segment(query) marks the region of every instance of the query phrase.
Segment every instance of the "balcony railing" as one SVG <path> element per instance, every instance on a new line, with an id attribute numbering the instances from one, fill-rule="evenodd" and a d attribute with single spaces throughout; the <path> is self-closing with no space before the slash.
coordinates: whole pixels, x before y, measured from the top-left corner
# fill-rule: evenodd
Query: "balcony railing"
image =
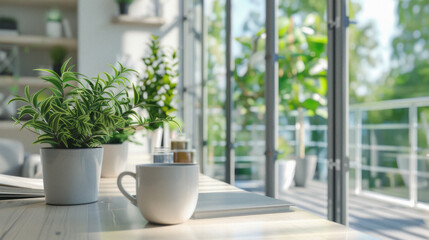
<path id="1" fill-rule="evenodd" d="M 377 198 L 403 204 L 408 206 L 428 208 L 429 198 L 429 156 L 429 131 L 426 117 L 423 110 L 427 108 L 429 114 L 429 97 L 386 101 L 351 105 L 349 115 L 349 130 L 350 184 L 354 193 L 367 195 Z M 326 179 L 327 171 L 326 141 L 327 137 L 327 125 L 323 121 L 318 125 L 310 125 L 311 117 L 307 117 L 304 124 L 306 133 L 305 146 L 313 149 L 313 154 L 318 155 L 318 178 L 322 181 Z M 247 140 L 237 141 L 234 146 L 251 146 L 262 154 L 248 154 L 249 156 L 236 156 L 236 163 L 244 162 L 252 164 L 252 169 L 256 168 L 258 173 L 263 173 L 263 162 L 265 158 L 263 154 L 264 144 L 264 138 Z M 291 113 L 288 118 L 288 124 L 279 126 L 279 136 L 284 138 L 296 153 L 299 146 L 296 119 L 296 113 Z M 251 135 L 258 136 L 264 133 L 264 125 L 250 125 L 243 129 L 237 126 L 233 127 L 234 132 L 245 131 L 250 131 Z M 214 156 L 213 160 L 219 163 L 224 161 L 224 156 Z M 215 146 L 225 146 L 223 141 L 211 142 Z M 370 119 L 374 118 L 374 114 L 378 116 L 378 123 L 372 123 Z M 312 136 L 315 132 L 319 133 L 316 139 Z"/>

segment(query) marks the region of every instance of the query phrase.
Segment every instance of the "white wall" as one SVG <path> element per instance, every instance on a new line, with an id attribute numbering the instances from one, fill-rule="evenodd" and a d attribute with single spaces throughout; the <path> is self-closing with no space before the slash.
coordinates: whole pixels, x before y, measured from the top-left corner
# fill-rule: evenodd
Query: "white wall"
<path id="1" fill-rule="evenodd" d="M 130 7 L 130 15 L 137 16 L 155 16 L 155 5 L 158 1 L 162 10 L 162 15 L 166 20 L 166 24 L 160 28 L 116 24 L 112 23 L 112 18 L 118 14 L 118 6 L 114 0 L 79 0 L 78 5 L 78 64 L 79 72 L 90 77 L 95 76 L 99 73 L 111 70 L 107 64 L 114 64 L 120 56 L 125 56 L 130 58 L 135 61 L 139 62 L 147 48 L 147 44 L 150 38 L 151 34 L 162 36 L 162 45 L 178 49 L 179 39 L 179 27 L 178 23 L 179 9 L 179 1 L 175 0 L 136 0 Z"/>
<path id="2" fill-rule="evenodd" d="M 159 28 L 116 24 L 112 23 L 112 18 L 118 14 L 118 6 L 114 0 L 79 0 L 78 5 L 78 66 L 79 72 L 89 77 L 95 77 L 99 73 L 104 71 L 111 72 L 108 63 L 113 65 L 121 58 L 128 58 L 137 63 L 141 63 L 141 59 L 143 55 L 147 50 L 147 45 L 152 34 L 160 36 L 162 46 L 171 47 L 178 50 L 179 40 L 179 0 L 135 0 L 130 7 L 130 15 L 135 16 L 155 16 L 156 6 L 157 2 L 161 13 L 161 17 L 165 18 L 166 24 Z M 131 156 L 137 152 L 149 152 L 147 138 L 141 136 L 145 133 L 135 134 L 138 141 L 142 143 L 143 147 L 134 144 L 130 144 Z M 133 65 L 127 64 L 121 61 L 125 65 L 140 71 L 139 65 Z"/>

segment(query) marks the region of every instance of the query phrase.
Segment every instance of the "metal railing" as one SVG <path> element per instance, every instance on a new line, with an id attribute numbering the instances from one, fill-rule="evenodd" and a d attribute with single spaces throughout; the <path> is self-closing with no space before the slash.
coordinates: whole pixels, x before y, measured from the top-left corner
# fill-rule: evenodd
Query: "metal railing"
<path id="1" fill-rule="evenodd" d="M 354 171 L 354 193 L 368 195 L 383 200 L 392 201 L 414 207 L 417 206 L 428 208 L 427 203 L 419 202 L 419 178 L 427 178 L 429 186 L 429 169 L 423 168 L 420 172 L 418 168 L 419 161 L 429 166 L 428 158 L 423 152 L 427 149 L 429 153 L 429 136 L 426 136 L 428 146 L 419 148 L 419 142 L 418 134 L 429 134 L 429 129 L 426 129 L 424 115 L 421 115 L 421 124 L 419 124 L 419 112 L 420 108 L 429 107 L 429 97 L 385 101 L 350 105 L 349 145 L 350 157 L 351 162 L 350 166 Z M 404 187 L 408 187 L 407 197 L 396 197 L 375 192 L 371 188 L 363 186 L 363 180 L 368 181 L 368 179 L 363 179 L 362 175 L 363 171 L 368 172 L 370 176 L 374 178 L 377 174 L 382 173 L 389 175 L 399 174 L 403 180 Z M 305 146 L 321 149 L 319 157 L 319 163 L 326 163 L 326 149 L 327 145 L 326 141 L 327 125 L 310 125 L 308 119 L 304 125 L 306 132 L 306 137 Z M 388 110 L 402 109 L 403 113 L 407 115 L 407 122 L 392 122 L 393 119 L 383 119 L 382 123 L 367 123 L 369 112 L 374 112 Z M 382 136 L 384 131 L 403 131 L 407 133 L 407 144 L 396 145 L 382 144 L 377 143 L 377 139 L 376 135 Z M 299 144 L 297 140 L 297 124 L 279 125 L 279 136 L 283 136 L 288 141 L 289 145 L 297 149 Z M 262 167 L 263 155 L 255 155 L 251 156 L 237 156 L 235 161 L 250 161 Z M 385 158 L 396 159 L 396 161 L 405 160 L 406 165 L 397 163 L 396 167 L 379 165 L 379 155 Z M 257 140 L 253 140 L 237 141 L 234 146 L 247 146 L 247 145 L 263 147 L 264 139 Z M 244 130 L 239 127 L 233 127 L 233 131 L 243 131 L 260 132 L 265 130 L 263 125 L 246 126 Z M 314 131 L 322 132 L 322 140 L 311 140 L 309 136 Z M 213 145 L 224 146 L 225 142 L 218 141 Z M 215 161 L 223 161 L 224 157 L 215 157 Z M 365 157 L 364 151 L 370 156 Z M 289 137 L 294 135 L 294 139 Z"/>

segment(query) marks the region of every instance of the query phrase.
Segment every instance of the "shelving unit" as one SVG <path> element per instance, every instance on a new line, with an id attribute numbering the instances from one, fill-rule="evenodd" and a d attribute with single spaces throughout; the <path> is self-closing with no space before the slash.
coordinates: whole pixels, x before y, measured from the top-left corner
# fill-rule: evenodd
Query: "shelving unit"
<path id="1" fill-rule="evenodd" d="M 59 7 L 63 8 L 76 9 L 77 7 L 77 0 L 0 0 L 0 4 L 15 6 L 42 7 Z"/>
<path id="2" fill-rule="evenodd" d="M 32 70 L 35 68 L 49 68 L 52 64 L 52 60 L 50 56 L 50 50 L 59 45 L 68 51 L 68 57 L 73 57 L 73 64 L 76 64 L 78 53 L 77 27 L 78 9 L 78 0 L 0 0 L 0 15 L 12 18 L 17 21 L 19 35 L 0 35 L 0 47 L 7 53 L 15 53 L 14 62 L 10 65 L 8 70 L 17 77 L 0 75 L 0 91 L 3 101 L 0 100 L 0 104 L 7 104 L 6 99 L 17 93 L 22 96 L 25 86 L 29 85 L 31 93 L 51 85 L 37 76 L 31 76 L 36 73 Z M 46 36 L 46 13 L 54 8 L 60 9 L 62 17 L 68 20 L 70 29 L 76 38 L 54 38 Z M 14 138 L 18 135 L 17 126 L 13 127 L 13 122 L 4 119 L 9 118 L 3 111 L 0 122 L 0 137 Z M 25 142 L 25 138 L 19 140 L 24 142 L 26 147 L 31 149 L 31 142 Z M 17 102 L 16 107 L 21 105 Z"/>
<path id="3" fill-rule="evenodd" d="M 131 25 L 147 27 L 159 27 L 163 26 L 166 22 L 165 18 L 159 17 L 135 17 L 127 15 L 121 15 L 113 18 L 112 19 L 112 23 L 119 24 Z"/>
<path id="4" fill-rule="evenodd" d="M 4 87 L 16 85 L 20 86 L 24 86 L 29 85 L 37 87 L 44 87 L 50 85 L 47 82 L 37 77 L 30 77 L 26 76 L 18 77 L 18 80 L 14 80 L 14 77 L 10 76 L 0 76 L 0 87 Z"/>
<path id="5" fill-rule="evenodd" d="M 77 39 L 73 38 L 53 38 L 44 36 L 24 35 L 19 35 L 15 36 L 0 36 L 0 44 L 9 44 L 13 45 L 33 47 L 44 48 L 50 48 L 56 46 L 61 46 L 66 48 L 70 50 L 77 51 Z"/>

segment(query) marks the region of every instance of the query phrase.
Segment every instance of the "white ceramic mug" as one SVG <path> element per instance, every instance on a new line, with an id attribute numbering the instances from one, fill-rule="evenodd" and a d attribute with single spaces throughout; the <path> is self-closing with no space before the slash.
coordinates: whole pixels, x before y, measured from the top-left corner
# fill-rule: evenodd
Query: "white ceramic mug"
<path id="1" fill-rule="evenodd" d="M 128 172 L 123 172 L 118 176 L 117 183 L 119 189 L 132 203 L 138 207 L 144 218 L 150 222 L 161 224 L 176 224 L 184 222 L 192 216 L 196 206 L 198 198 L 198 182 L 199 170 L 197 164 L 142 164 L 136 166 L 136 173 Z M 122 184 L 122 178 L 127 175 L 131 176 L 136 179 L 136 198 L 126 191 Z"/>

